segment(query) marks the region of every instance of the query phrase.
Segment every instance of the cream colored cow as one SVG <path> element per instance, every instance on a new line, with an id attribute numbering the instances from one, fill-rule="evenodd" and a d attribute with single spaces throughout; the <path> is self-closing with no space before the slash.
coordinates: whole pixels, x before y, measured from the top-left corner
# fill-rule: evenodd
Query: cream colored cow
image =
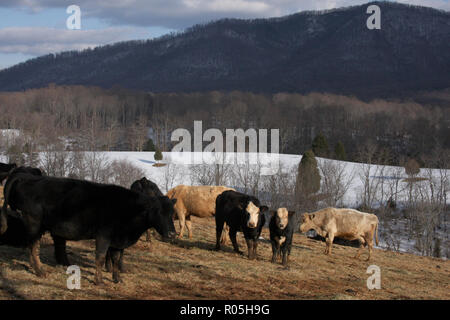
<path id="1" fill-rule="evenodd" d="M 326 238 L 326 245 L 325 254 L 331 254 L 334 237 L 337 237 L 349 240 L 359 240 L 360 246 L 355 258 L 359 258 L 364 246 L 368 246 L 369 255 L 367 261 L 370 260 L 373 247 L 373 238 L 375 234 L 376 242 L 378 246 L 378 219 L 376 215 L 362 212 L 352 209 L 345 209 L 327 208 L 311 213 L 303 213 L 302 220 L 300 227 L 300 232 L 306 232 L 312 229 L 316 231 L 321 236 Z"/>
<path id="2" fill-rule="evenodd" d="M 200 218 L 211 217 L 215 215 L 216 201 L 217 196 L 225 191 L 234 189 L 223 186 L 192 186 L 180 185 L 168 191 L 167 196 L 170 198 L 176 198 L 177 201 L 174 207 L 177 216 L 179 220 L 180 230 L 178 238 L 182 238 L 184 234 L 185 225 L 188 230 L 189 238 L 192 239 L 192 225 L 190 217 L 192 215 Z M 222 242 L 224 242 L 226 238 L 222 238 Z"/>

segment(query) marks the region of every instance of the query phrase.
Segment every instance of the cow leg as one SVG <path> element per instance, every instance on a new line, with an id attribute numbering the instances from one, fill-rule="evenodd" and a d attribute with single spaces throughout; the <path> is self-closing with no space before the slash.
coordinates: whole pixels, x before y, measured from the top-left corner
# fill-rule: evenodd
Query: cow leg
<path id="1" fill-rule="evenodd" d="M 370 261 L 371 257 L 371 255 L 373 248 L 373 236 L 372 234 L 370 238 L 370 235 L 366 237 L 366 241 L 368 248 L 369 254 L 367 259 L 366 260 L 366 261 Z"/>
<path id="2" fill-rule="evenodd" d="M 53 236 L 52 237 L 54 242 L 54 252 L 56 263 L 59 265 L 68 266 L 71 264 L 70 263 L 67 256 L 66 247 L 66 240 L 60 237 L 51 235 Z"/>
<path id="3" fill-rule="evenodd" d="M 257 253 L 258 239 L 254 240 L 253 241 L 253 259 L 256 259 L 257 257 Z"/>
<path id="4" fill-rule="evenodd" d="M 284 245 L 281 249 L 282 253 L 282 264 L 283 266 L 287 266 L 288 262 L 288 247 L 285 243 Z"/>
<path id="5" fill-rule="evenodd" d="M 0 213 L 0 235 L 4 234 L 8 228 L 7 219 L 6 213 L 2 210 Z"/>
<path id="6" fill-rule="evenodd" d="M 151 233 L 150 229 L 147 229 L 146 234 L 146 240 L 147 242 L 151 242 Z"/>
<path id="7" fill-rule="evenodd" d="M 103 283 L 102 271 L 102 267 L 105 263 L 108 250 L 110 242 L 104 238 L 100 237 L 99 236 L 96 240 L 96 271 L 95 284 L 98 285 L 102 285 Z"/>
<path id="8" fill-rule="evenodd" d="M 124 249 L 123 249 L 121 250 L 120 250 L 119 267 L 119 271 L 122 273 L 126 273 L 126 269 L 123 263 Z"/>
<path id="9" fill-rule="evenodd" d="M 117 283 L 121 282 L 120 272 L 119 267 L 120 269 L 120 262 L 121 252 L 123 252 L 123 250 L 109 248 L 110 255 L 112 260 L 113 268 L 112 274 L 113 276 L 113 280 L 116 284 Z"/>
<path id="10" fill-rule="evenodd" d="M 185 217 L 185 213 L 178 213 L 179 224 L 180 226 L 180 230 L 179 234 L 177 238 L 180 239 L 182 239 L 184 234 L 185 224 L 186 222 Z"/>
<path id="11" fill-rule="evenodd" d="M 326 249 L 325 254 L 330 255 L 332 252 L 332 247 L 334 239 L 334 234 L 330 233 L 327 234 L 326 243 Z"/>
<path id="12" fill-rule="evenodd" d="M 39 257 L 40 247 L 40 239 L 36 239 L 29 247 L 30 261 L 30 263 L 32 267 L 35 271 L 38 277 L 45 277 L 46 275 L 42 268 L 42 265 Z"/>
<path id="13" fill-rule="evenodd" d="M 107 251 L 105 259 L 105 266 L 106 272 L 112 272 L 112 259 L 110 249 L 110 247 Z"/>
<path id="14" fill-rule="evenodd" d="M 223 231 L 224 223 L 225 222 L 216 219 L 216 250 L 220 250 L 222 242 L 221 239 L 222 235 L 225 231 L 224 229 Z"/>
<path id="15" fill-rule="evenodd" d="M 230 238 L 233 245 L 234 251 L 240 254 L 242 254 L 242 253 L 239 249 L 239 247 L 236 238 L 237 230 L 230 228 L 229 235 Z"/>
<path id="16" fill-rule="evenodd" d="M 192 217 L 188 216 L 186 218 L 185 224 L 188 231 L 189 240 L 190 239 L 192 239 L 192 225 L 191 218 Z"/>
<path id="17" fill-rule="evenodd" d="M 365 241 L 363 237 L 359 237 L 358 239 L 360 243 L 360 246 L 354 258 L 357 259 L 359 259 L 360 256 L 364 247 Z"/>
<path id="18" fill-rule="evenodd" d="M 271 242 L 272 246 L 272 253 L 273 253 L 271 261 L 272 263 L 276 263 L 276 261 L 278 254 L 278 246 L 277 246 L 278 244 L 276 240 L 276 238 L 274 242 L 273 239 Z"/>
<path id="19" fill-rule="evenodd" d="M 255 259 L 254 258 L 253 241 L 254 242 L 252 239 L 245 239 L 247 244 L 248 250 L 248 258 L 251 260 Z"/>

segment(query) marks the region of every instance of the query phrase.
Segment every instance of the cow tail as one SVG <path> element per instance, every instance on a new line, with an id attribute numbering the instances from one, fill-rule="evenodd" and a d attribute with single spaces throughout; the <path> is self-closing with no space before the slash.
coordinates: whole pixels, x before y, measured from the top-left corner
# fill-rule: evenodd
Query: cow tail
<path id="1" fill-rule="evenodd" d="M 379 222 L 377 221 L 375 228 L 375 237 L 377 247 L 379 245 L 378 234 L 378 226 Z"/>

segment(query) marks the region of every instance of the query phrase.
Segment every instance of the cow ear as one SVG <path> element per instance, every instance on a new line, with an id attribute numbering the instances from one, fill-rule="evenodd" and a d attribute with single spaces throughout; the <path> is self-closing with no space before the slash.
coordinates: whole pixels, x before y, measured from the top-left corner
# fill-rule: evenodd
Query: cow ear
<path id="1" fill-rule="evenodd" d="M 272 217 L 276 215 L 276 211 L 275 210 L 271 210 L 270 213 Z"/>
<path id="2" fill-rule="evenodd" d="M 314 219 L 315 215 L 316 214 L 310 214 L 310 218 L 313 219 Z"/>
<path id="3" fill-rule="evenodd" d="M 267 211 L 270 209 L 266 206 L 261 206 L 260 208 L 260 212 L 263 213 L 266 211 Z"/>
<path id="4" fill-rule="evenodd" d="M 295 213 L 295 211 L 288 211 L 288 216 L 293 216 Z"/>
<path id="5" fill-rule="evenodd" d="M 178 199 L 175 198 L 171 199 L 171 201 L 173 204 L 174 206 L 176 204 L 177 200 Z"/>

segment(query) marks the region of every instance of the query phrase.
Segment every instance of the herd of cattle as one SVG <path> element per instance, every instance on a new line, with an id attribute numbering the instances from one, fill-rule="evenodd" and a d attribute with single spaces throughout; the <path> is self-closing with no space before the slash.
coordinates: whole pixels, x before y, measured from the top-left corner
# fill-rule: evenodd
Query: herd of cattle
<path id="1" fill-rule="evenodd" d="M 95 261 L 96 267 L 95 284 L 102 284 L 102 267 L 112 274 L 114 282 L 120 282 L 120 272 L 123 272 L 123 255 L 124 249 L 134 245 L 145 231 L 150 241 L 149 229 L 154 228 L 161 236 L 164 242 L 176 236 L 174 220 L 178 218 L 180 226 L 178 238 L 182 238 L 186 227 L 190 238 L 192 238 L 191 216 L 204 217 L 215 217 L 216 227 L 216 249 L 220 251 L 221 245 L 226 243 L 227 232 L 235 251 L 241 253 L 236 238 L 237 231 L 242 232 L 247 243 L 249 259 L 256 259 L 258 242 L 263 227 L 266 222 L 266 213 L 271 216 L 269 221 L 270 239 L 272 246 L 272 263 L 282 258 L 282 264 L 287 265 L 296 224 L 294 220 L 296 213 L 283 208 L 271 211 L 256 198 L 222 186 L 177 186 L 164 195 L 155 183 L 143 178 L 133 183 L 130 189 L 108 184 L 101 184 L 83 180 L 45 176 L 40 169 L 0 163 L 0 183 L 5 181 L 3 189 L 3 204 L 0 216 L 0 244 L 28 248 L 30 255 L 30 263 L 38 276 L 44 276 L 39 256 L 40 239 L 44 233 L 49 232 L 54 241 L 55 259 L 58 264 L 69 265 L 66 250 L 66 240 L 73 241 L 95 239 L 96 249 Z M 375 215 L 348 209 L 328 208 L 311 213 L 301 214 L 300 232 L 304 232 L 313 229 L 327 240 L 325 254 L 330 254 L 334 237 L 338 237 L 350 240 L 359 240 L 360 246 L 356 258 L 360 256 L 363 247 L 368 246 L 370 260 L 374 234 L 378 245 L 378 220 Z"/>

